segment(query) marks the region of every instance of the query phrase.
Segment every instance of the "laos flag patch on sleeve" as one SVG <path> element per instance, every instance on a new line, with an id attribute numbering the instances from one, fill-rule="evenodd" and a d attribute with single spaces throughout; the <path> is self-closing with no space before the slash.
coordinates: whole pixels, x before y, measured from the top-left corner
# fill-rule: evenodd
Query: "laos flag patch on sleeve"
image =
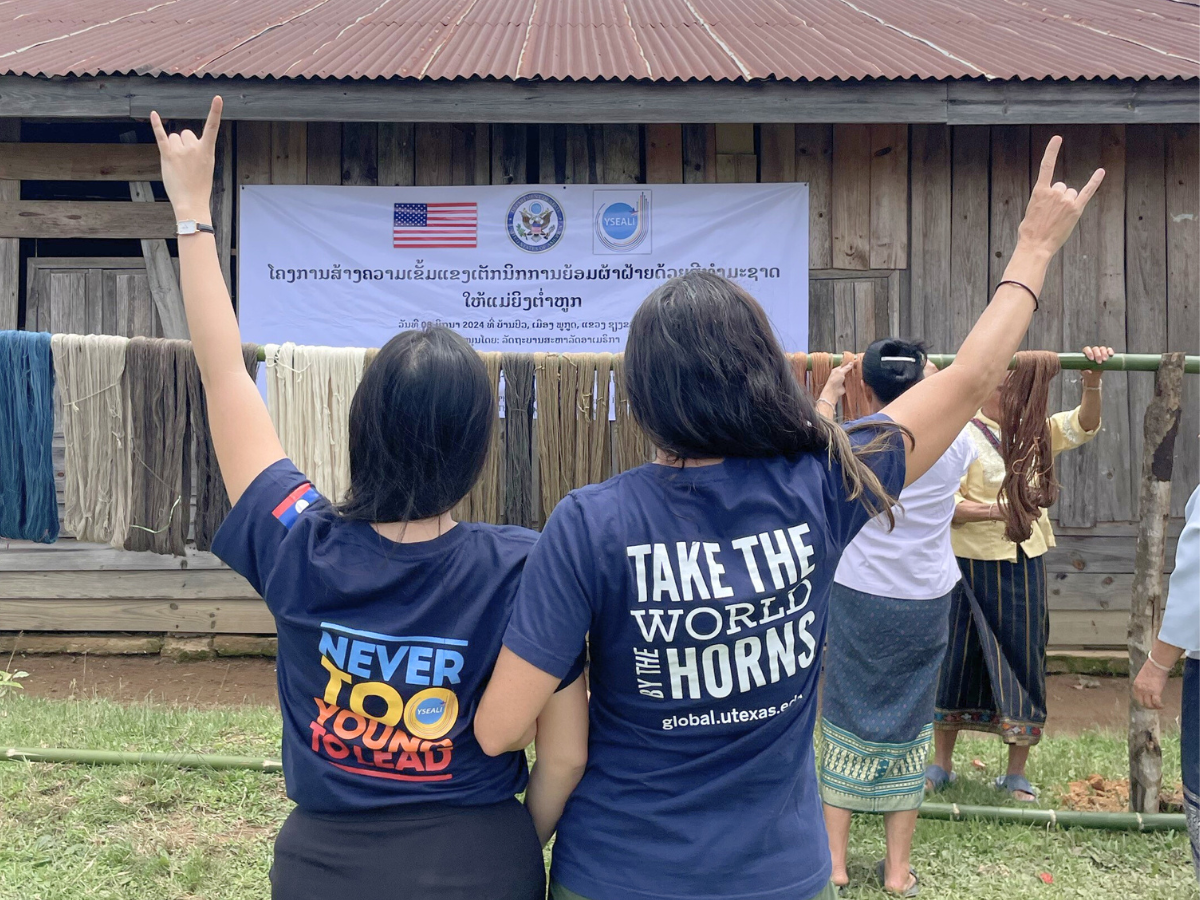
<path id="1" fill-rule="evenodd" d="M 273 510 L 273 514 L 289 531 L 301 514 L 319 498 L 319 494 L 311 484 L 306 482 L 297 487 Z"/>

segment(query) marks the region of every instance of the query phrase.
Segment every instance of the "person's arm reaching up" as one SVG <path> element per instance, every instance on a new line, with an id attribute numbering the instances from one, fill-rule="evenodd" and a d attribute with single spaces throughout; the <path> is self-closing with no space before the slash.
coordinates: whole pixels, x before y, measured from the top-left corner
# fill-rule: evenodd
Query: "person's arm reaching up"
<path id="1" fill-rule="evenodd" d="M 585 681 L 582 675 L 570 685 L 554 694 L 537 717 L 536 760 L 530 775 L 525 802 L 534 822 L 540 842 L 544 846 L 554 834 L 568 797 L 582 778 L 587 761 L 588 705 Z"/>
<path id="2" fill-rule="evenodd" d="M 214 236 L 203 231 L 179 237 L 180 280 L 190 335 L 206 394 L 210 429 L 222 475 L 231 503 L 235 503 L 256 476 L 285 455 L 259 391 L 245 368 L 237 319 L 222 275 Z M 150 115 L 160 154 L 163 180 L 177 219 L 211 224 L 210 199 L 214 166 L 214 150 L 221 117 L 222 99 L 214 97 L 201 137 L 188 130 L 168 136 L 156 111 Z"/>
<path id="3" fill-rule="evenodd" d="M 1061 140 L 1056 135 L 1047 146 L 1025 216 L 1019 228 L 1017 245 L 1002 279 L 1020 284 L 1000 284 L 989 305 L 959 348 L 953 364 L 905 392 L 882 411 L 894 421 L 909 430 L 916 440 L 907 453 L 906 484 L 912 483 L 933 465 L 1004 377 L 1008 364 L 1028 329 L 1049 263 L 1069 236 L 1088 202 L 1099 187 L 1105 173 L 1098 169 L 1079 192 L 1052 180 Z"/>

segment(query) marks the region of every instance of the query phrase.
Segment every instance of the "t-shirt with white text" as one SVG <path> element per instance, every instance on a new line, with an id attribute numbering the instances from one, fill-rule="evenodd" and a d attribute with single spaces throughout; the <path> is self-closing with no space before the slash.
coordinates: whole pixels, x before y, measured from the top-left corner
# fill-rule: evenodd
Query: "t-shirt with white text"
<path id="1" fill-rule="evenodd" d="M 839 554 L 870 516 L 859 502 L 848 502 L 841 469 L 821 453 L 759 459 L 730 458 L 716 465 L 680 469 L 651 463 L 569 494 L 555 509 L 530 556 L 504 644 L 542 671 L 563 677 L 590 632 L 591 680 L 589 759 L 582 781 L 567 803 L 554 848 L 552 878 L 591 900 L 636 898 L 802 900 L 820 892 L 830 877 L 830 859 L 816 782 L 812 737 L 829 592 Z M 870 465 L 893 496 L 904 482 L 904 452 L 894 431 L 884 450 L 870 455 Z M 851 436 L 860 445 L 880 431 L 870 427 Z"/>

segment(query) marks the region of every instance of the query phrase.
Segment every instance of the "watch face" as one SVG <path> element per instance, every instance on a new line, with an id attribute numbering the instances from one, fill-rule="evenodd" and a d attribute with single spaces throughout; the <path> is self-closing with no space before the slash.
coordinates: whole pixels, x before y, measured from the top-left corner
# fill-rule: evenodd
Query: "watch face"
<path id="1" fill-rule="evenodd" d="M 196 233 L 197 229 L 197 223 L 193 220 L 185 220 L 177 223 L 177 234 L 181 235 L 192 234 Z"/>

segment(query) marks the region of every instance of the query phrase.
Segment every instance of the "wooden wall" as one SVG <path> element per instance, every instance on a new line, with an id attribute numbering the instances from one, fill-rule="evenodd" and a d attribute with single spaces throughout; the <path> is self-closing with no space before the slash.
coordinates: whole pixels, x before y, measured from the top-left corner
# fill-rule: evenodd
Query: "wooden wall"
<path id="1" fill-rule="evenodd" d="M 986 303 L 1006 264 L 1042 149 L 1053 132 L 1066 138 L 1059 176 L 1076 185 L 1102 164 L 1109 175 L 1077 231 L 1054 263 L 1026 346 L 1065 351 L 1101 341 L 1130 352 L 1197 351 L 1200 344 L 1200 142 L 1196 126 L 1073 126 L 1065 127 L 904 125 L 562 125 L 241 122 L 223 134 L 214 206 L 226 272 L 236 282 L 236 184 L 416 185 L 554 183 L 703 183 L 805 181 L 810 184 L 810 337 L 812 349 L 860 349 L 886 333 L 923 338 L 934 351 L 953 351 Z M 0 621 L 20 628 L 236 632 L 271 630 L 266 611 L 205 553 L 174 561 L 64 542 L 56 550 L 13 545 L 0 551 Z M 1064 493 L 1057 511 L 1062 545 L 1051 557 L 1052 643 L 1064 647 L 1123 647 L 1125 640 L 1140 460 L 1142 411 L 1152 392 L 1151 374 L 1106 376 L 1104 430 L 1092 444 L 1063 458 Z M 1176 515 L 1200 476 L 1200 379 L 1189 378 L 1173 495 Z M 0 321 L 40 323 L 38 294 L 6 301 L 5 260 L 17 252 L 4 224 L 18 214 L 12 180 L 0 180 Z M 1066 372 L 1053 388 L 1052 403 L 1060 409 L 1079 402 L 1078 377 Z M 71 209 L 76 229 L 86 234 L 104 226 L 101 211 Z M 0 179 L 20 173 L 11 144 L 0 143 Z M 145 176 L 143 158 L 110 177 Z M 24 165 L 49 166 L 45 152 L 26 152 Z M 129 228 L 130 215 L 108 209 L 103 214 Z M 162 223 L 143 215 L 144 226 L 161 238 Z M 0 142 L 16 139 L 0 119 Z"/>

